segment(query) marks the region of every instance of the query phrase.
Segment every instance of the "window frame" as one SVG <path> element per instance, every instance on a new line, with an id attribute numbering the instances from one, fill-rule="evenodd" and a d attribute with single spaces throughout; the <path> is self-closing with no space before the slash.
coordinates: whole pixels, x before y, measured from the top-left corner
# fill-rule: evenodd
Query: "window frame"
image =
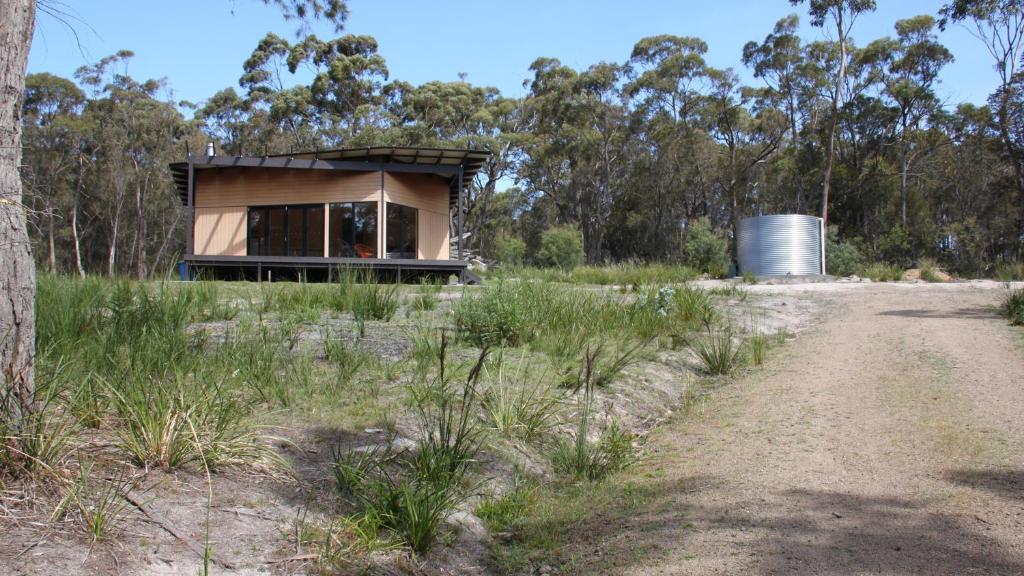
<path id="1" fill-rule="evenodd" d="M 282 256 L 287 257 L 324 257 L 323 235 L 327 233 L 322 211 L 318 223 L 325 230 L 321 235 L 321 242 L 316 246 L 309 246 L 310 230 L 310 211 L 317 209 L 323 210 L 323 204 L 317 203 L 312 204 L 270 205 L 248 206 L 247 211 L 246 242 L 246 255 L 251 256 L 270 256 L 270 210 L 281 209 L 283 212 L 283 245 Z M 290 227 L 291 214 L 293 210 L 301 210 L 302 244 L 301 255 L 291 255 L 290 239 L 291 233 Z M 261 253 L 252 253 L 251 233 L 253 229 L 252 223 L 252 215 L 254 211 L 261 212 L 263 232 L 262 237 L 264 241 Z"/>

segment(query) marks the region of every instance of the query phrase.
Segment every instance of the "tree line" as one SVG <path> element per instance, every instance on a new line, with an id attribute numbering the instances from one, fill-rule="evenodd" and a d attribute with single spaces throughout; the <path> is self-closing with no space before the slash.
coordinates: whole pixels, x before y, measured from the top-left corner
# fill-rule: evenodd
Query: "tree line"
<path id="1" fill-rule="evenodd" d="M 367 145 L 480 147 L 494 154 L 469 190 L 466 220 L 469 249 L 509 263 L 539 263 L 542 236 L 551 229 L 579 234 L 586 262 L 681 261 L 690 231 L 708 227 L 729 239 L 741 217 L 775 213 L 807 213 L 827 218 L 832 245 L 854 250 L 864 258 L 909 266 L 926 256 L 965 276 L 985 275 L 997 261 L 1020 261 L 1024 247 L 1024 75 L 1021 71 L 1024 18 L 1020 0 L 960 0 L 939 11 L 895 22 L 890 36 L 859 44 L 852 41 L 858 17 L 875 9 L 874 0 L 809 0 L 806 17 L 822 32 L 812 39 L 799 35 L 800 15 L 787 15 L 736 52 L 756 81 L 745 85 L 733 69 L 717 69 L 706 63 L 707 43 L 701 38 L 667 35 L 642 38 L 620 62 L 601 62 L 579 71 L 553 58 L 537 58 L 530 67 L 524 98 L 509 98 L 496 89 L 461 80 L 413 85 L 391 77 L 374 37 L 351 34 L 325 40 L 309 34 L 290 40 L 268 33 L 244 63 L 237 83 L 198 103 L 172 101 L 166 80 L 138 80 L 125 72 L 133 53 L 125 50 L 79 70 L 71 80 L 43 73 L 27 76 L 22 117 L 24 155 L 21 169 L 34 256 L 41 267 L 58 273 L 164 275 L 184 251 L 187 222 L 166 166 L 212 141 L 222 153 L 256 155 Z M 999 83 L 986 105 L 950 104 L 938 96 L 943 69 L 956 57 L 940 41 L 943 27 L 963 24 L 987 46 Z M 311 71 L 309 81 L 297 81 L 299 71 Z"/>

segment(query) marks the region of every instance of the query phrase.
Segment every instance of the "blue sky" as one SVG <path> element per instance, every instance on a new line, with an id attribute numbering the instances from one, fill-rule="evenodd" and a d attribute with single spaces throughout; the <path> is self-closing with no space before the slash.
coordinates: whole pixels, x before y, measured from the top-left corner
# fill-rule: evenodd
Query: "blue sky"
<path id="1" fill-rule="evenodd" d="M 418 84 L 432 80 L 454 81 L 463 72 L 473 84 L 495 86 L 508 96 L 521 96 L 530 63 L 539 56 L 555 57 L 579 70 L 599 61 L 626 61 L 634 43 L 642 37 L 665 33 L 701 37 L 709 43 L 708 63 L 714 67 L 733 67 L 748 82 L 757 83 L 739 62 L 743 44 L 750 40 L 762 41 L 778 19 L 794 11 L 802 16 L 805 40 L 819 38 L 822 32 L 807 25 L 806 6 L 792 7 L 788 0 L 616 0 L 518 0 L 513 2 L 446 0 L 427 2 L 408 0 L 350 0 L 351 15 L 345 32 L 376 36 L 392 77 Z M 255 0 L 66 0 L 66 7 L 82 21 L 75 24 L 81 49 L 65 26 L 45 15 L 40 15 L 30 56 L 29 71 L 71 76 L 76 68 L 122 49 L 132 49 L 136 55 L 127 71 L 136 79 L 167 78 L 175 99 L 200 101 L 222 88 L 236 86 L 245 60 L 259 41 L 269 30 L 293 40 L 297 23 L 283 21 L 278 11 Z M 982 44 L 963 27 L 954 26 L 939 36 L 957 59 L 944 70 L 939 93 L 950 106 L 963 102 L 983 103 L 996 84 L 996 76 Z M 892 26 L 897 19 L 923 13 L 936 14 L 943 0 L 878 0 L 879 10 L 858 20 L 854 35 L 859 45 L 894 32 Z M 322 38 L 333 37 L 332 27 L 320 24 L 310 30 Z"/>

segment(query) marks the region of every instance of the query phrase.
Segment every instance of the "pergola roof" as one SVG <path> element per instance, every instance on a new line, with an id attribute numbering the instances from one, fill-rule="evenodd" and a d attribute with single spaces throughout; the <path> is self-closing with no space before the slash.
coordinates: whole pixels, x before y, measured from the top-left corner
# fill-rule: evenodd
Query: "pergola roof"
<path id="1" fill-rule="evenodd" d="M 392 147 L 376 146 L 368 147 L 300 152 L 259 157 L 233 156 L 192 156 L 193 169 L 225 167 L 249 167 L 311 169 L 358 170 L 426 173 L 450 177 L 450 205 L 458 201 L 458 171 L 461 166 L 463 187 L 468 188 L 476 174 L 483 166 L 491 154 L 487 150 L 419 147 Z M 183 203 L 187 203 L 188 185 L 188 162 L 170 163 L 170 169 Z"/>

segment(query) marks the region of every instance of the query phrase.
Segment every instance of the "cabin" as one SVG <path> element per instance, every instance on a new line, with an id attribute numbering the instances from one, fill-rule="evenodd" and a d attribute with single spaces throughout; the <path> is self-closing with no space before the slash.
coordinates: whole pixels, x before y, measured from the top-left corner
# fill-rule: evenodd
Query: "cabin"
<path id="1" fill-rule="evenodd" d="M 467 278 L 467 262 L 463 260 L 463 219 L 466 189 L 489 157 L 489 152 L 469 149 L 372 147 L 342 149 L 257 157 L 215 155 L 211 144 L 204 156 L 188 154 L 186 160 L 169 166 L 189 219 L 188 241 L 182 268 L 187 277 L 271 279 L 283 277 L 329 278 L 333 272 L 345 268 L 369 269 L 403 282 L 425 276 Z"/>

